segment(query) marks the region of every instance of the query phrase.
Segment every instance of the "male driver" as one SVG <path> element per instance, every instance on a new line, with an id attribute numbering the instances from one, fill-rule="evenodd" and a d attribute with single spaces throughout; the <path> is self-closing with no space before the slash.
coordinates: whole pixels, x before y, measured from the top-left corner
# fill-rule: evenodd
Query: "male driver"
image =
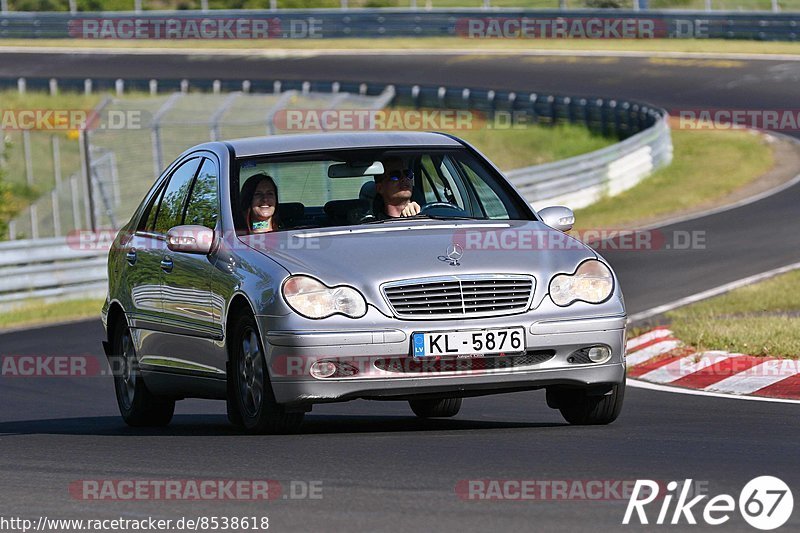
<path id="1" fill-rule="evenodd" d="M 381 219 L 413 216 L 419 214 L 421 209 L 418 203 L 411 200 L 414 183 L 414 175 L 412 170 L 404 167 L 403 160 L 399 157 L 389 157 L 383 161 L 384 173 L 375 178 L 377 195 L 383 200 L 383 212 L 374 213 L 377 219 Z"/>

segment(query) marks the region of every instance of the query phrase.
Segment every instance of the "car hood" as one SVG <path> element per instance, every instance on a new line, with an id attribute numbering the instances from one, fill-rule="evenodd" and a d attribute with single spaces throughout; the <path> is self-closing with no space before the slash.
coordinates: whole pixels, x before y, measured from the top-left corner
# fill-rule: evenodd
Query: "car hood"
<path id="1" fill-rule="evenodd" d="M 277 262 L 293 274 L 312 275 L 330 286 L 345 284 L 353 286 L 362 291 L 371 303 L 382 301 L 378 287 L 385 282 L 414 278 L 472 274 L 532 274 L 537 280 L 537 289 L 545 287 L 554 273 L 571 272 L 584 260 L 597 257 L 593 250 L 578 240 L 537 221 L 442 221 L 418 220 L 313 230 L 289 231 L 242 237 L 247 245 Z"/>

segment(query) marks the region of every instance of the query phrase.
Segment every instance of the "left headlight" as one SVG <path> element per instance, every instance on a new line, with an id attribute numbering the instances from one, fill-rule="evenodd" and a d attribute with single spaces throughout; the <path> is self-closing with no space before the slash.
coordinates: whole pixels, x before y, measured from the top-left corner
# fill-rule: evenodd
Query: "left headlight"
<path id="1" fill-rule="evenodd" d="M 603 302 L 611 296 L 614 288 L 613 276 L 608 266 L 597 260 L 589 260 L 582 263 L 573 274 L 560 274 L 553 277 L 550 283 L 549 290 L 551 298 L 556 305 L 567 306 L 577 301 L 582 301 L 595 304 Z"/>
<path id="2" fill-rule="evenodd" d="M 345 285 L 330 287 L 310 276 L 296 275 L 288 278 L 284 283 L 282 289 L 283 296 L 288 305 L 299 314 L 308 318 L 319 319 L 337 314 L 341 314 L 353 318 L 360 318 L 366 314 L 366 302 L 363 296 L 355 289 Z"/>

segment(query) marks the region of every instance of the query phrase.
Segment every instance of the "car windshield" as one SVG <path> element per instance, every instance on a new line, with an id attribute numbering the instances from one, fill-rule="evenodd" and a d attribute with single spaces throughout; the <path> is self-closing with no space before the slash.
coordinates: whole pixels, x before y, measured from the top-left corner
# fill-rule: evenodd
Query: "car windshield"
<path id="1" fill-rule="evenodd" d="M 269 227 L 271 231 L 304 228 L 313 228 L 408 221 L 409 213 L 399 214 L 403 207 L 416 202 L 420 212 L 411 215 L 414 219 L 475 220 L 507 220 L 532 219 L 531 212 L 515 192 L 495 170 L 466 149 L 370 150 L 329 151 L 289 156 L 250 157 L 238 159 L 232 178 L 232 199 L 237 229 L 249 232 L 258 227 Z"/>

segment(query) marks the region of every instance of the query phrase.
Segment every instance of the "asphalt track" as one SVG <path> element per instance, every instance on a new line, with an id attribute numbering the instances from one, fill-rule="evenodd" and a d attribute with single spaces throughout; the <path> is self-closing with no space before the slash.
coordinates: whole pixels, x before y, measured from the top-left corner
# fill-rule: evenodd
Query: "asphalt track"
<path id="1" fill-rule="evenodd" d="M 533 530 L 593 531 L 620 528 L 625 501 L 462 501 L 454 489 L 461 479 L 618 480 L 645 478 L 667 481 L 690 478 L 706 482 L 710 494 L 738 494 L 745 482 L 758 475 L 777 475 L 799 491 L 797 406 L 689 396 L 629 388 L 623 415 L 612 426 L 585 428 L 571 427 L 545 405 L 541 391 L 466 400 L 460 416 L 448 421 L 418 422 L 404 403 L 355 402 L 314 408 L 300 435 L 251 437 L 234 434 L 226 425 L 223 405 L 201 401 L 181 401 L 174 424 L 163 430 L 138 431 L 125 427 L 118 417 L 110 378 L 2 378 L 0 389 L 0 516 L 83 518 L 268 515 L 274 531 L 440 531 Z M 503 89 L 533 89 L 591 96 L 632 97 L 668 107 L 794 108 L 800 78 L 800 63 L 787 61 L 651 60 L 635 58 L 491 57 L 322 57 L 277 59 L 198 56 L 64 56 L 3 53 L 0 57 L 0 76 L 265 79 L 317 79 L 429 83 Z M 705 231 L 706 249 L 605 252 L 620 277 L 631 314 L 737 279 L 798 261 L 800 186 L 743 207 L 661 229 L 666 237 L 678 231 Z M 230 502 L 92 502 L 72 498 L 67 488 L 75 479 L 160 479 L 217 478 L 322 481 L 322 500 L 279 499 L 268 503 Z M 101 329 L 97 320 L 0 336 L 0 354 L 100 354 Z M 752 530 L 736 513 L 724 530 Z M 786 529 L 800 525 L 797 511 Z M 685 524 L 677 529 L 706 529 Z"/>

